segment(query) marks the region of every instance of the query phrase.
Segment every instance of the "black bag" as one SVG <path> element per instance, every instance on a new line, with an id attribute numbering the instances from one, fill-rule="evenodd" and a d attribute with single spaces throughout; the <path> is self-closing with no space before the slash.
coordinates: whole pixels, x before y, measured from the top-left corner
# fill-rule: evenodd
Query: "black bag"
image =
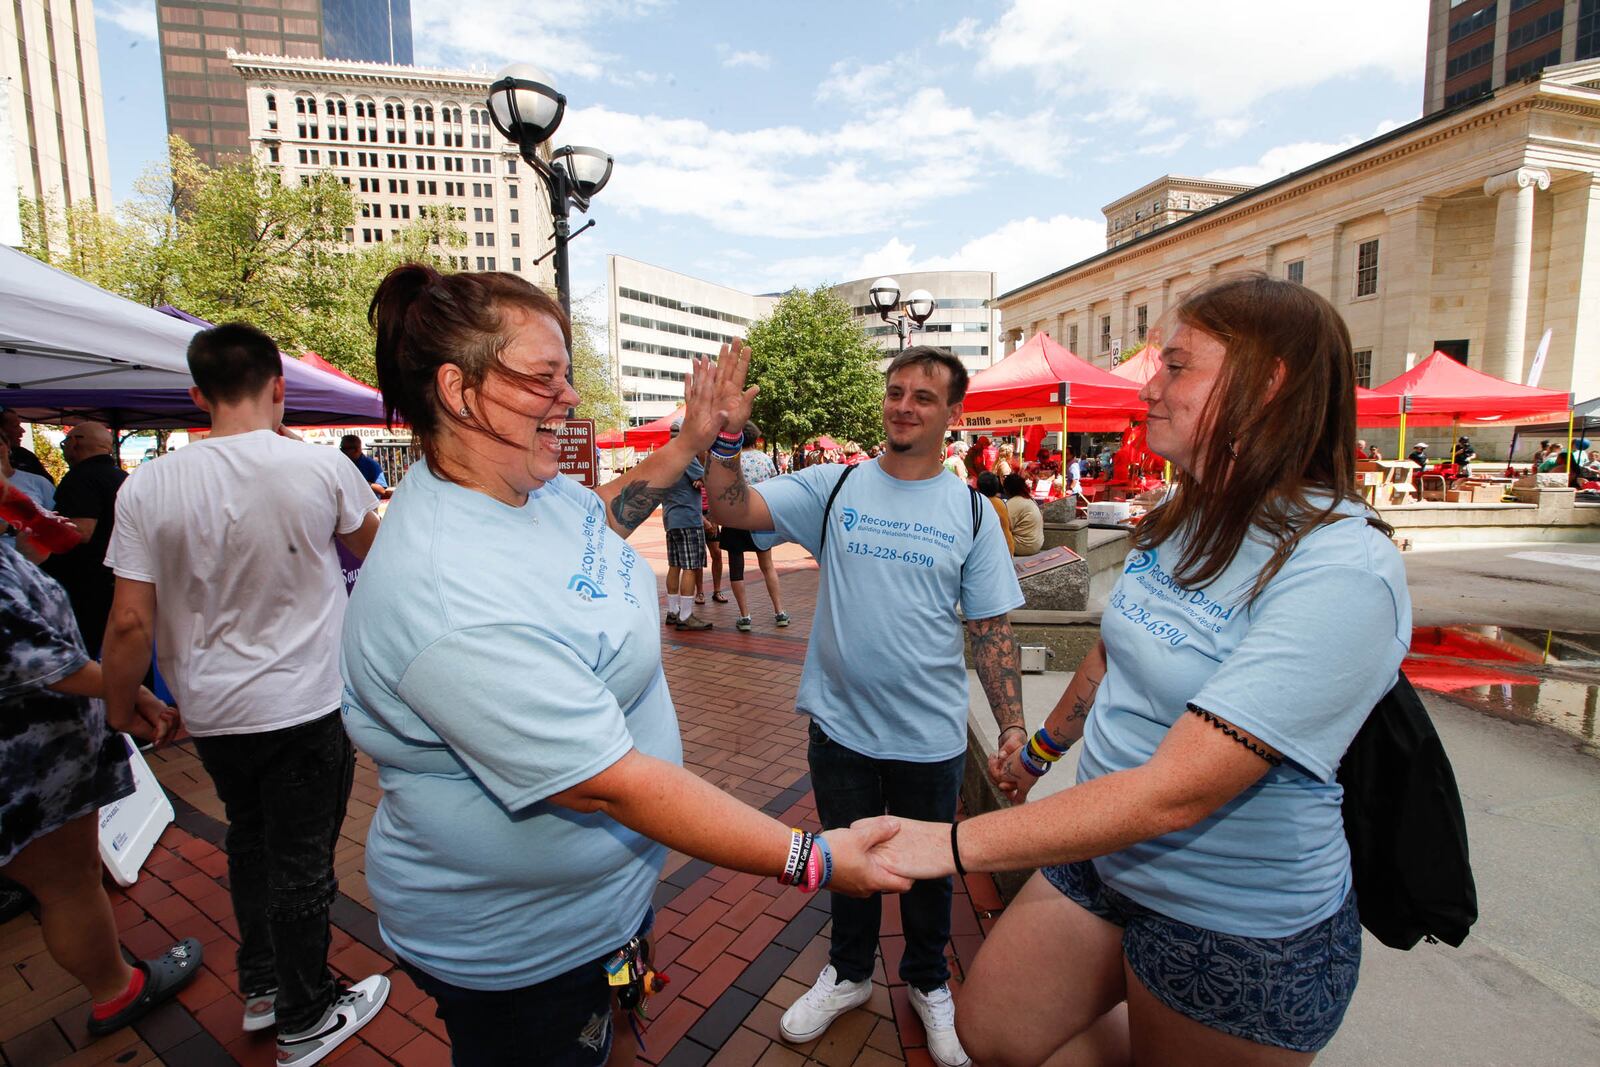
<path id="1" fill-rule="evenodd" d="M 1402 672 L 1392 690 L 1375 706 L 1348 749 L 1337 774 L 1344 791 L 1343 820 L 1352 858 L 1353 878 L 1362 925 L 1386 946 L 1407 951 L 1422 939 L 1460 946 L 1478 916 L 1476 889 L 1470 865 L 1465 818 L 1452 768 L 1433 724 L 1412 686 Z"/>

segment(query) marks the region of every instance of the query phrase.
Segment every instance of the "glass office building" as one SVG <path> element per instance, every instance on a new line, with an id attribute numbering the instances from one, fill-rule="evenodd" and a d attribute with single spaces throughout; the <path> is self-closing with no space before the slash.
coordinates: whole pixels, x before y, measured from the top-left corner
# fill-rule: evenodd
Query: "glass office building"
<path id="1" fill-rule="evenodd" d="M 213 164 L 248 151 L 249 137 L 244 84 L 228 60 L 228 50 L 249 54 L 410 64 L 414 61 L 409 0 L 156 0 L 168 131 L 190 143 L 202 161 Z"/>
<path id="2" fill-rule="evenodd" d="M 329 58 L 413 65 L 410 0 L 322 0 L 323 21 L 322 40 L 324 57 Z"/>

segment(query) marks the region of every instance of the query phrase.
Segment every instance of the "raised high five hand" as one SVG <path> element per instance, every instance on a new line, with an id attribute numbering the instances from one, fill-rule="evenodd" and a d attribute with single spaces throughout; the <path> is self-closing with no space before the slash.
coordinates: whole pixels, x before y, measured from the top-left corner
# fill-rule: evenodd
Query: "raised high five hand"
<path id="1" fill-rule="evenodd" d="M 723 345 L 718 360 L 717 394 L 715 405 L 724 415 L 727 432 L 740 432 L 750 418 L 754 399 L 760 387 L 746 386 L 751 350 L 742 340 L 737 339 L 729 344 Z"/>

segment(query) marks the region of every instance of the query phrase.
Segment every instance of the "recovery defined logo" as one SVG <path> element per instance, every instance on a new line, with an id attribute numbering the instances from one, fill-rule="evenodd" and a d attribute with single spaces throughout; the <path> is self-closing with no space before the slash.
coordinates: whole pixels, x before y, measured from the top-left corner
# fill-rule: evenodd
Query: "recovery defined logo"
<path id="1" fill-rule="evenodd" d="M 604 599 L 607 595 L 594 581 L 582 574 L 574 574 L 569 581 L 567 588 L 572 591 L 576 591 L 581 599 L 585 601 Z"/>
<path id="2" fill-rule="evenodd" d="M 847 532 L 853 531 L 858 521 L 859 516 L 856 510 L 849 507 L 842 508 L 842 520 L 844 528 Z"/>

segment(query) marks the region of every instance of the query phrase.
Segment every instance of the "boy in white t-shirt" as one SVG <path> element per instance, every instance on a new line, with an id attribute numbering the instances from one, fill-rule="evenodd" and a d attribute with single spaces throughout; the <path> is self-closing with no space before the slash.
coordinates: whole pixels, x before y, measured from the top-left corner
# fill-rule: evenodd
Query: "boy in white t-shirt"
<path id="1" fill-rule="evenodd" d="M 337 891 L 332 857 L 352 784 L 355 753 L 342 728 L 338 648 L 346 597 L 335 540 L 363 558 L 377 530 L 376 498 L 358 470 L 341 453 L 300 442 L 283 429 L 284 389 L 281 357 L 271 339 L 247 324 L 229 324 L 197 333 L 187 349 L 194 402 L 212 416 L 209 437 L 139 467 L 118 493 L 115 530 L 105 559 L 117 579 L 103 655 L 108 712 L 132 701 L 156 643 L 161 668 L 200 757 L 227 811 L 230 891 L 241 940 L 237 960 L 246 1031 L 277 1025 L 279 1067 L 303 1067 L 323 1059 L 377 1013 L 388 993 L 388 979 L 374 975 L 343 992 L 328 967 L 329 909 Z"/>

